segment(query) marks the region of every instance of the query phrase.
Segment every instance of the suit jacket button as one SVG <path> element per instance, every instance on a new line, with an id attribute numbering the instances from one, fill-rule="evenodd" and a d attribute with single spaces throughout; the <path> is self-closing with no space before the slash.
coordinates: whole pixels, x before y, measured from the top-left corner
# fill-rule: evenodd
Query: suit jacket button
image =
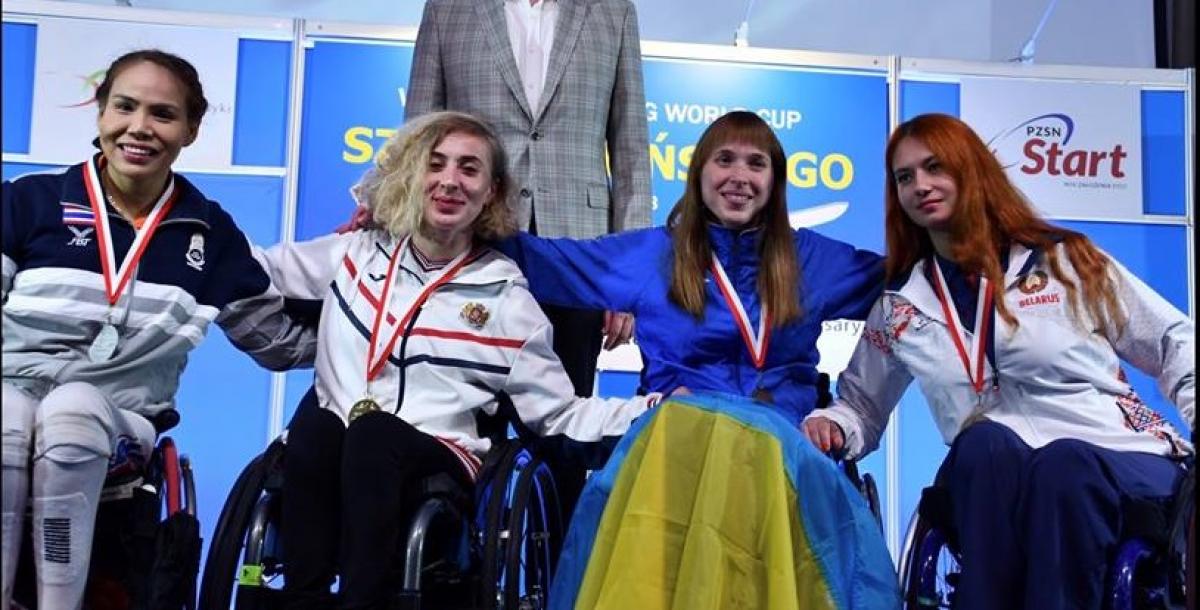
<path id="1" fill-rule="evenodd" d="M 537 141 L 541 139 L 541 134 L 537 131 L 533 131 L 535 132 L 532 132 L 530 137 L 535 141 Z"/>
<path id="2" fill-rule="evenodd" d="M 520 196 L 523 198 L 529 198 L 531 195 L 531 191 L 527 188 L 522 188 L 520 191 Z"/>

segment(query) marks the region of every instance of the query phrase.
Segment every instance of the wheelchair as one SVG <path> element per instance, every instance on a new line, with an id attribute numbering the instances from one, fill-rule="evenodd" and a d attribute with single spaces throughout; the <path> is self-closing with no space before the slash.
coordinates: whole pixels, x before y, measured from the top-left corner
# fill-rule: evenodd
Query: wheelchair
<path id="1" fill-rule="evenodd" d="M 188 457 L 179 453 L 170 436 L 160 436 L 148 462 L 141 472 L 110 472 L 101 493 L 83 605 L 84 610 L 180 609 L 194 610 L 201 549 L 200 528 L 196 517 L 195 488 L 192 469 Z M 33 553 L 31 518 L 27 518 L 14 586 L 13 607 L 37 608 Z M 172 410 L 154 422 L 161 433 L 178 421 L 178 415 Z M 161 420 L 170 420 L 160 427 Z"/>
<path id="2" fill-rule="evenodd" d="M 1195 607 L 1194 575 L 1193 571 L 1195 467 L 1191 459 L 1179 491 L 1167 507 L 1158 502 L 1135 500 L 1123 508 L 1127 522 L 1131 523 L 1110 569 L 1105 595 L 1105 607 L 1109 610 L 1178 609 Z M 908 610 L 955 607 L 954 590 L 961 567 L 961 555 L 950 533 L 947 495 L 944 489 L 935 486 L 923 489 L 916 513 L 910 520 L 901 555 L 899 575 L 904 607 Z"/>
<path id="3" fill-rule="evenodd" d="M 879 527 L 883 531 L 882 509 L 877 484 L 871 473 L 860 474 L 856 461 L 842 459 L 838 456 L 831 456 L 837 461 L 843 472 L 862 496 L 866 502 Z M 832 403 L 831 382 L 828 373 L 819 373 L 816 385 L 817 393 L 816 410 L 827 407 Z"/>
<path id="4" fill-rule="evenodd" d="M 420 501 L 397 550 L 403 566 L 392 608 L 537 609 L 546 607 L 553 570 L 564 536 L 564 526 L 553 478 L 545 461 L 515 439 L 497 440 L 485 461 L 475 490 L 463 489 L 444 474 L 421 480 Z M 279 536 L 282 503 L 283 469 L 287 446 L 286 432 L 241 472 L 222 510 L 204 568 L 199 603 L 202 609 L 262 610 L 282 607 L 283 599 L 283 567 L 286 562 Z M 336 596 L 331 593 L 328 606 L 334 607 Z"/>

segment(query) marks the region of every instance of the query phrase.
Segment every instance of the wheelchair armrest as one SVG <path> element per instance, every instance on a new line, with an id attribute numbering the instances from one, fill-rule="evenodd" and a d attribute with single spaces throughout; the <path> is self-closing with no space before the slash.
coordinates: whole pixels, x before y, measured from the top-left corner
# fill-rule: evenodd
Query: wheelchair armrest
<path id="1" fill-rule="evenodd" d="M 1141 538 L 1152 547 L 1156 549 L 1165 548 L 1167 544 L 1168 524 L 1169 519 L 1167 502 L 1161 500 L 1138 498 L 1128 498 L 1123 500 L 1121 504 L 1122 520 L 1124 527 L 1122 538 Z"/>
<path id="2" fill-rule="evenodd" d="M 167 409 L 156 414 L 151 418 L 151 422 L 155 429 L 157 435 L 161 435 L 178 425 L 180 418 L 178 411 L 173 409 Z"/>
<path id="3" fill-rule="evenodd" d="M 933 485 L 922 489 L 921 495 L 918 505 L 918 515 L 943 533 L 949 546 L 953 549 L 960 549 L 953 518 L 953 499 L 948 489 L 938 485 Z"/>
<path id="4" fill-rule="evenodd" d="M 826 373 L 819 373 L 817 377 L 816 387 L 817 393 L 817 398 L 815 404 L 816 409 L 828 407 L 832 402 L 833 398 L 831 390 L 831 381 L 830 376 Z"/>

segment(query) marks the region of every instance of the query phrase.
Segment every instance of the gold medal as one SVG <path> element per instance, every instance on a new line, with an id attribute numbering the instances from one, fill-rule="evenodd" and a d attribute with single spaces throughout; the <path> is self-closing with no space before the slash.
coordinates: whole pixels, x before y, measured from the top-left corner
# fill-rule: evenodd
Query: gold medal
<path id="1" fill-rule="evenodd" d="M 352 407 L 349 413 L 348 418 L 349 422 L 352 422 L 363 415 L 372 412 L 381 410 L 379 404 L 370 398 L 363 398 L 356 402 Z"/>

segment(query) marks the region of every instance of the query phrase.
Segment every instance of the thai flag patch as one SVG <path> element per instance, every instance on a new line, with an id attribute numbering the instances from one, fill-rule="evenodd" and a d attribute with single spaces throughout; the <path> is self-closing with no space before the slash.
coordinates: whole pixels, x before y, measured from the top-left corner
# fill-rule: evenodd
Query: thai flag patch
<path id="1" fill-rule="evenodd" d="M 60 202 L 62 209 L 64 225 L 82 225 L 93 226 L 95 221 L 95 216 L 93 211 L 90 206 L 67 202 Z"/>

